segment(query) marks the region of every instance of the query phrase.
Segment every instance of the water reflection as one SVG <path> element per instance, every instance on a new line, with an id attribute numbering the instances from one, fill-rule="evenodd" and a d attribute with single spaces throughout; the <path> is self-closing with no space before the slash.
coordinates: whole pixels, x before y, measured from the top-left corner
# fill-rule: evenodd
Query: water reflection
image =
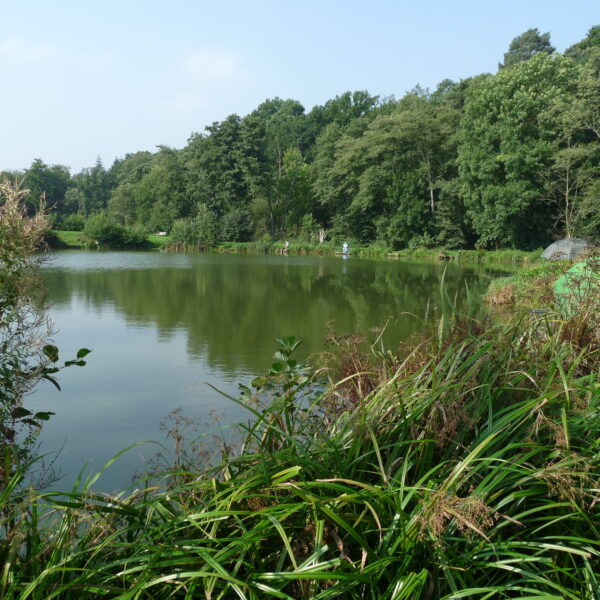
<path id="1" fill-rule="evenodd" d="M 42 431 L 42 450 L 50 451 L 66 445 L 58 464 L 68 475 L 65 486 L 87 461 L 96 459 L 91 468 L 97 468 L 121 449 L 140 440 L 163 440 L 158 424 L 172 410 L 181 406 L 185 414 L 206 421 L 212 408 L 223 414 L 226 423 L 246 418 L 239 408 L 202 383 L 208 382 L 231 394 L 237 394 L 237 384 L 269 369 L 276 337 L 293 334 L 305 341 L 302 358 L 321 349 L 328 325 L 341 332 L 360 330 L 365 333 L 390 321 L 384 337 L 390 349 L 423 326 L 419 318 L 439 302 L 439 285 L 445 270 L 446 291 L 464 304 L 467 286 L 473 299 L 479 298 L 497 272 L 455 265 L 315 257 L 226 255 L 181 255 L 122 252 L 58 252 L 44 270 L 52 319 L 59 330 L 55 339 L 67 359 L 82 345 L 94 349 L 85 368 L 71 369 L 61 374 L 62 393 L 45 386 L 29 400 L 33 408 L 53 410 L 57 413 Z M 156 449 L 141 446 L 118 462 L 99 483 L 104 490 L 123 486 L 134 471 L 143 470 L 143 463 Z"/>
<path id="2" fill-rule="evenodd" d="M 46 271 L 49 300 L 55 307 L 63 307 L 78 297 L 93 313 L 111 305 L 122 315 L 127 327 L 153 325 L 164 341 L 178 331 L 185 331 L 188 355 L 208 361 L 209 366 L 232 371 L 258 372 L 265 369 L 275 338 L 281 335 L 295 334 L 305 340 L 308 351 L 316 351 L 321 345 L 328 323 L 342 331 L 358 328 L 364 331 L 390 321 L 385 341 L 392 344 L 420 328 L 419 321 L 402 313 L 423 316 L 428 304 L 438 304 L 440 279 L 446 266 L 445 280 L 447 291 L 464 299 L 465 283 L 474 297 L 479 297 L 489 283 L 490 274 L 453 265 L 423 264 L 334 258 L 209 255 L 176 256 L 164 254 L 151 254 L 131 266 L 126 263 L 132 253 L 74 253 L 60 255 Z"/>

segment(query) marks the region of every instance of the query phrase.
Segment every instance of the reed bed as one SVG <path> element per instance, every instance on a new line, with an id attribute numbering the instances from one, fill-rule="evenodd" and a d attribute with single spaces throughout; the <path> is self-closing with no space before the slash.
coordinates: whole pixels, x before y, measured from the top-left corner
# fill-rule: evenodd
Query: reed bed
<path id="1" fill-rule="evenodd" d="M 292 356 L 298 341 L 284 337 L 271 372 L 231 400 L 247 406 L 250 418 L 241 428 L 241 445 L 225 450 L 217 463 L 201 473 L 185 464 L 152 476 L 138 489 L 112 497 L 92 492 L 93 479 L 64 494 L 20 489 L 19 473 L 1 494 L 3 534 L 0 597 L 37 600 L 102 598 L 139 599 L 303 599 L 438 600 L 463 599 L 596 600 L 600 598 L 600 443 L 600 322 L 556 315 L 526 316 L 508 324 L 467 318 L 448 311 L 426 337 L 403 345 L 397 353 L 370 350 L 348 370 L 347 347 L 326 369 L 297 364 Z"/>

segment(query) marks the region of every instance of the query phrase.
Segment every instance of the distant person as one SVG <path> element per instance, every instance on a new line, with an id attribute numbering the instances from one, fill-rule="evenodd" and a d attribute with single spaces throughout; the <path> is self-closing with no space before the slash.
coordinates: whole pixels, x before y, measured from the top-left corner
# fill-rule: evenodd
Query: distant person
<path id="1" fill-rule="evenodd" d="M 286 240 L 284 243 L 284 252 L 286 255 L 289 249 L 289 245 L 290 247 L 289 241 Z"/>
<path id="2" fill-rule="evenodd" d="M 349 254 L 349 246 L 347 242 L 345 242 L 343 243 L 342 252 L 344 254 Z"/>

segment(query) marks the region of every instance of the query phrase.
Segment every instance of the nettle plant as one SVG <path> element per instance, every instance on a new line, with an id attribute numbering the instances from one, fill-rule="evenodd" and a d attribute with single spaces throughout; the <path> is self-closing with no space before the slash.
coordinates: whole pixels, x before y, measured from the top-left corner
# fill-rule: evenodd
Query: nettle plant
<path id="1" fill-rule="evenodd" d="M 253 379 L 250 386 L 240 385 L 241 394 L 239 399 L 232 399 L 246 408 L 254 415 L 255 419 L 250 425 L 242 427 L 246 432 L 244 447 L 245 452 L 254 444 L 258 452 L 265 453 L 276 452 L 284 448 L 291 448 L 303 442 L 313 431 L 318 418 L 319 403 L 323 390 L 323 383 L 320 379 L 320 373 L 308 365 L 297 361 L 293 356 L 302 342 L 293 335 L 276 339 L 280 347 L 273 356 L 274 360 L 267 375 Z"/>

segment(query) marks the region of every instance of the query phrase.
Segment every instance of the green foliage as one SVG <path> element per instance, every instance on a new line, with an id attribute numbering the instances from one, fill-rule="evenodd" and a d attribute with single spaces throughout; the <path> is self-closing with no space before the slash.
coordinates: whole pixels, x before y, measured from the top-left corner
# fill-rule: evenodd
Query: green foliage
<path id="1" fill-rule="evenodd" d="M 93 215 L 86 220 L 83 230 L 84 235 L 98 246 L 104 246 L 116 248 L 120 248 L 125 247 L 129 248 L 142 247 L 146 242 L 147 232 L 145 228 L 139 225 L 127 226 L 123 226 L 118 223 L 106 213 L 102 213 Z"/>
<path id="2" fill-rule="evenodd" d="M 147 225 L 148 223 L 150 207 L 144 202 L 143 187 L 139 185 L 152 169 L 153 155 L 148 152 L 138 152 L 133 154 L 128 154 L 124 159 L 115 161 L 110 170 L 110 176 L 117 186 L 111 192 L 108 202 L 108 211 L 119 223 L 127 225 L 135 223 L 138 219 Z"/>
<path id="3" fill-rule="evenodd" d="M 459 153 L 460 174 L 464 190 L 464 200 L 468 216 L 478 237 L 480 247 L 498 247 L 533 248 L 548 243 L 552 226 L 552 207 L 545 200 L 540 172 L 550 167 L 559 143 L 559 133 L 555 121 L 545 112 L 567 95 L 574 76 L 574 65 L 565 59 L 541 53 L 531 59 L 499 72 L 495 77 L 481 81 L 472 88 L 465 108 Z"/>
<path id="4" fill-rule="evenodd" d="M 486 298 L 489 304 L 497 306 L 505 305 L 527 311 L 533 309 L 546 309 L 552 305 L 554 300 L 553 293 L 553 284 L 572 264 L 568 261 L 551 261 L 543 260 L 542 262 L 520 270 L 510 276 L 496 279 L 490 285 Z"/>
<path id="5" fill-rule="evenodd" d="M 469 247 L 473 245 L 474 234 L 467 218 L 466 211 L 461 192 L 459 178 L 456 178 L 438 182 L 439 197 L 433 223 L 436 245 L 452 250 Z"/>
<path id="6" fill-rule="evenodd" d="M 219 239 L 225 241 L 237 241 L 244 242 L 250 240 L 254 229 L 251 215 L 249 210 L 243 207 L 234 207 L 224 215 L 221 223 Z"/>
<path id="7" fill-rule="evenodd" d="M 207 247 L 213 246 L 218 240 L 220 235 L 218 223 L 213 212 L 211 212 L 207 205 L 203 204 L 198 207 L 198 212 L 195 218 L 180 219 L 174 222 L 171 232 L 171 238 L 174 243 L 178 244 L 182 244 L 190 248 Z"/>
<path id="8" fill-rule="evenodd" d="M 55 229 L 60 229 L 66 231 L 83 231 L 85 225 L 85 221 L 84 217 L 78 214 L 69 214 L 60 219 L 60 223 L 55 224 Z"/>
<path id="9" fill-rule="evenodd" d="M 504 55 L 504 61 L 499 68 L 504 68 L 512 66 L 521 62 L 526 61 L 539 54 L 551 55 L 556 50 L 550 43 L 550 33 L 540 34 L 538 28 L 532 28 L 513 39 L 508 50 Z"/>
<path id="10" fill-rule="evenodd" d="M 142 216 L 144 211 L 138 211 L 138 196 L 142 192 L 137 188 L 136 184 L 127 182 L 119 184 L 112 193 L 108 203 L 108 211 L 111 216 L 121 224 L 128 224 L 135 223 L 138 212 Z"/>
<path id="11" fill-rule="evenodd" d="M 114 221 L 106 213 L 101 213 L 91 216 L 86 220 L 83 232 L 87 237 L 96 242 L 103 244 L 112 244 L 117 245 L 121 243 L 124 231 L 123 227 Z"/>
<path id="12" fill-rule="evenodd" d="M 184 159 L 189 174 L 185 192 L 196 206 L 204 205 L 218 218 L 233 209 L 247 206 L 249 199 L 250 176 L 256 169 L 252 155 L 258 148 L 257 132 L 250 127 L 243 127 L 240 118 L 236 115 L 231 115 L 221 123 L 216 123 L 206 128 L 210 135 L 195 134 L 190 139 L 187 147 L 184 152 Z"/>
<path id="13" fill-rule="evenodd" d="M 595 48 L 600 48 L 600 26 L 593 26 L 588 32 L 584 39 L 565 50 L 564 55 L 578 62 L 585 62 L 587 59 L 590 53 L 589 51 Z"/>
<path id="14" fill-rule="evenodd" d="M 283 156 L 282 172 L 279 180 L 277 193 L 282 202 L 278 210 L 282 213 L 279 219 L 285 223 L 287 230 L 298 231 L 300 227 L 302 218 L 313 207 L 312 176 L 310 166 L 306 164 L 298 148 L 293 147 L 287 149 Z"/>
<path id="15" fill-rule="evenodd" d="M 55 375 L 62 368 L 74 365 L 82 366 L 89 350 L 81 348 L 76 359 L 58 366 L 59 352 L 57 347 L 49 343 L 50 326 L 36 296 L 38 290 L 37 271 L 41 258 L 39 253 L 43 246 L 43 238 L 49 227 L 44 211 L 43 199 L 38 205 L 40 210 L 31 217 L 27 215 L 26 198 L 28 191 L 21 191 L 13 184 L 5 180 L 0 185 L 0 486 L 3 495 L 14 472 L 26 471 L 35 458 L 35 442 L 43 421 L 47 421 L 54 413 L 49 411 L 31 411 L 24 406 L 26 396 L 32 392 L 41 381 L 45 380 L 60 388 Z M 10 491 L 4 497 L 5 504 L 10 498 Z"/>
<path id="16" fill-rule="evenodd" d="M 299 239 L 304 242 L 313 242 L 317 239 L 319 226 L 318 223 L 312 214 L 307 213 L 303 215 L 300 224 Z"/>
<path id="17" fill-rule="evenodd" d="M 81 248 L 86 246 L 86 240 L 82 232 L 76 231 L 70 231 L 54 230 L 44 237 L 47 243 L 51 248 Z"/>
<path id="18" fill-rule="evenodd" d="M 147 237 L 148 233 L 145 227 L 136 223 L 135 225 L 125 226 L 122 233 L 122 242 L 124 246 L 130 248 L 141 247 L 145 245 L 147 241 Z"/>
<path id="19" fill-rule="evenodd" d="M 75 187 L 69 187 L 64 194 L 62 205 L 62 208 L 59 204 L 59 214 L 68 215 L 77 214 L 82 216 L 85 212 L 85 205 L 86 207 L 85 197 L 82 191 Z"/>
<path id="20" fill-rule="evenodd" d="M 80 206 L 79 211 L 88 216 L 105 210 L 108 204 L 108 201 L 113 183 L 111 175 L 105 169 L 99 157 L 92 168 L 85 169 L 73 178 L 82 197 L 83 206 Z"/>
<path id="21" fill-rule="evenodd" d="M 168 236 L 164 236 L 153 234 L 149 234 L 146 238 L 149 246 L 153 248 L 163 248 L 171 243 L 171 238 Z"/>
<path id="22" fill-rule="evenodd" d="M 184 186 L 185 174 L 181 158 L 178 152 L 165 146 L 161 146 L 158 154 L 154 157 L 151 171 L 142 180 L 139 185 L 138 194 L 143 197 L 145 202 L 151 201 L 152 205 L 149 221 L 147 225 L 151 230 L 168 231 L 175 220 L 191 214 L 193 208 Z M 138 214 L 138 222 L 141 222 L 140 214 Z"/>
<path id="23" fill-rule="evenodd" d="M 321 123 L 328 124 L 334 122 L 344 126 L 349 124 L 353 121 L 363 117 L 379 105 L 379 96 L 373 96 L 365 90 L 350 92 L 348 91 L 326 102 L 324 106 L 318 106 L 313 109 L 309 115 L 309 118 L 315 118 L 318 113 Z"/>
<path id="24" fill-rule="evenodd" d="M 577 237 L 582 237 L 600 245 L 600 182 L 595 181 L 588 189 L 577 210 L 574 221 L 574 231 Z"/>
<path id="25" fill-rule="evenodd" d="M 40 159 L 35 159 L 30 167 L 25 173 L 22 183 L 23 189 L 29 189 L 30 193 L 26 201 L 29 207 L 29 213 L 33 215 L 40 207 L 40 199 L 44 198 L 45 205 L 51 210 L 58 212 L 64 211 L 64 196 L 72 184 L 68 167 L 57 165 L 48 166 Z"/>

